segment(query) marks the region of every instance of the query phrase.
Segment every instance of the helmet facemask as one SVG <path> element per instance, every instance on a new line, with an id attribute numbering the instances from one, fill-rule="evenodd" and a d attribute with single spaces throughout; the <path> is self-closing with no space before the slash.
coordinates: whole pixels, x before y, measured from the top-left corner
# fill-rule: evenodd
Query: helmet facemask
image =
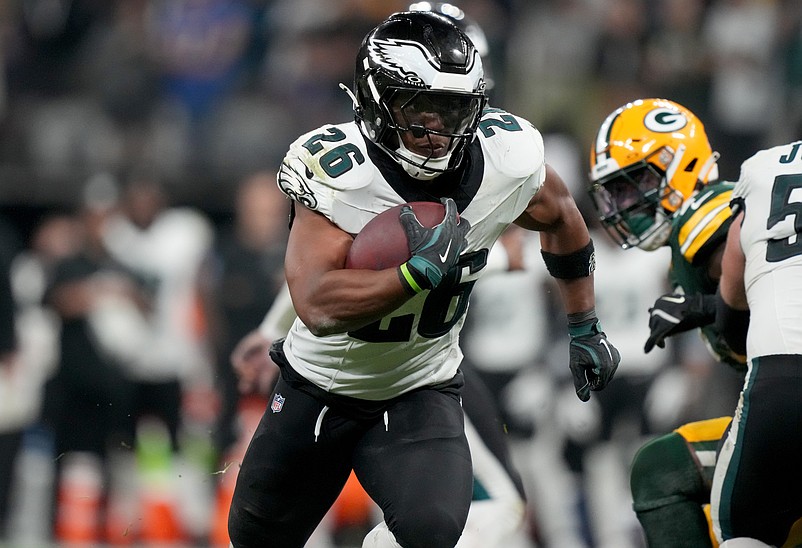
<path id="1" fill-rule="evenodd" d="M 391 122 L 387 125 L 391 131 L 387 133 L 386 142 L 382 143 L 412 177 L 425 180 L 433 178 L 459 164 L 465 147 L 473 138 L 485 98 L 480 94 L 433 91 L 413 91 L 402 89 L 390 89 L 387 100 L 382 102 L 389 111 Z"/>
<path id="2" fill-rule="evenodd" d="M 665 244 L 671 231 L 671 219 L 673 215 L 667 213 L 662 205 L 663 201 L 674 201 L 671 196 L 676 192 L 667 185 L 666 172 L 647 159 L 620 170 L 596 182 L 591 186 L 590 193 L 603 226 L 617 244 L 624 248 L 637 247 L 648 251 L 656 249 Z"/>

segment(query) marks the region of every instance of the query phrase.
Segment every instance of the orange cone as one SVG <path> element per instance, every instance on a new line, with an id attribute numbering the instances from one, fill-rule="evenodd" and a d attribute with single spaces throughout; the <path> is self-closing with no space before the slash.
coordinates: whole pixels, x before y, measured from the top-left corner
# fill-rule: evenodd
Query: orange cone
<path id="1" fill-rule="evenodd" d="M 64 456 L 61 478 L 59 482 L 55 529 L 55 536 L 62 544 L 93 545 L 98 543 L 102 495 L 102 475 L 100 461 L 97 456 L 86 453 L 72 453 Z"/>
<path id="2" fill-rule="evenodd" d="M 145 544 L 179 543 L 185 539 L 181 526 L 173 507 L 172 501 L 168 499 L 146 497 L 143 501 L 143 513 L 140 540 Z"/>

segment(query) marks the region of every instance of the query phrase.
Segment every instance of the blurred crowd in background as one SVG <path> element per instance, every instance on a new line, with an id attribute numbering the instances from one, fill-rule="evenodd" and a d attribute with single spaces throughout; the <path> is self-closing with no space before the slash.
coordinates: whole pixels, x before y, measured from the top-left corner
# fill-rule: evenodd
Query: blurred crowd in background
<path id="1" fill-rule="evenodd" d="M 0 3 L 0 257 L 7 286 L 0 290 L 0 529 L 0 544 L 36 546 L 51 540 L 73 545 L 174 543 L 225 546 L 226 497 L 247 432 L 265 403 L 258 396 L 240 397 L 228 358 L 237 341 L 258 325 L 281 286 L 288 205 L 276 189 L 274 174 L 291 140 L 325 122 L 350 120 L 352 101 L 337 85 L 352 83 L 354 57 L 362 37 L 385 16 L 410 4 L 393 0 L 7 0 Z M 512 230 L 502 241 L 512 269 L 478 283 L 463 340 L 466 353 L 498 396 L 529 496 L 532 546 L 637 548 L 643 545 L 629 499 L 626 471 L 634 450 L 647 437 L 691 420 L 731 414 L 741 381 L 714 362 L 694 333 L 672 339 L 666 349 L 643 354 L 650 304 L 666 288 L 667 253 L 627 253 L 613 246 L 590 214 L 585 189 L 589 145 L 598 125 L 612 109 L 640 97 L 665 97 L 687 106 L 704 121 L 724 179 L 735 180 L 741 162 L 756 150 L 800 136 L 802 128 L 802 2 L 790 0 L 454 0 L 484 30 L 490 47 L 485 69 L 493 82 L 491 102 L 532 121 L 545 136 L 547 160 L 566 178 L 594 233 L 598 256 L 597 299 L 606 330 L 625 356 L 614 383 L 587 404 L 577 402 L 568 374 L 565 334 L 539 254 L 536 240 Z M 316 539 L 320 546 L 349 546 L 350 532 L 376 517 L 356 503 L 342 507 Z"/>

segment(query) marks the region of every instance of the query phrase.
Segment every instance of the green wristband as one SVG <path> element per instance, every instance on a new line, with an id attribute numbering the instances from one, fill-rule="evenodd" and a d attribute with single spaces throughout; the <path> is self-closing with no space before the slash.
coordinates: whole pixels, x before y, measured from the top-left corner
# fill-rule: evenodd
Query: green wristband
<path id="1" fill-rule="evenodd" d="M 398 267 L 399 277 L 406 288 L 410 289 L 414 294 L 420 293 L 423 289 L 419 285 L 414 278 L 412 274 L 409 270 L 407 263 L 404 263 Z"/>

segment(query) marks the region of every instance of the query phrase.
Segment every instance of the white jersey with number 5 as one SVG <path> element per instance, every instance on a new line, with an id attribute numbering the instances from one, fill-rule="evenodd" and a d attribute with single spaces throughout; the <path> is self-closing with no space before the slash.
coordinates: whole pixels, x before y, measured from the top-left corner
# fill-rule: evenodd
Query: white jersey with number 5
<path id="1" fill-rule="evenodd" d="M 802 140 L 759 152 L 743 163 L 740 177 L 733 194 L 733 201 L 743 201 L 744 215 L 740 239 L 746 259 L 745 280 L 750 310 L 750 324 L 747 340 L 747 353 L 750 358 L 780 354 L 802 354 L 802 323 L 798 315 L 802 305 Z"/>
<path id="2" fill-rule="evenodd" d="M 540 188 L 545 177 L 543 141 L 539 132 L 526 121 L 498 109 L 487 109 L 484 113 L 475 140 L 466 148 L 463 171 L 444 174 L 429 182 L 416 181 L 409 178 L 392 159 L 363 137 L 355 123 L 325 126 L 303 135 L 291 145 L 279 172 L 279 186 L 284 193 L 300 204 L 322 214 L 347 233 L 356 234 L 376 215 L 394 206 L 411 201 L 437 201 L 435 194 L 455 198 L 462 219 L 470 223 L 466 247 L 461 256 L 456 275 L 449 277 L 435 290 L 422 292 L 380 321 L 351 333 L 315 337 L 300 320 L 296 320 L 283 346 L 288 360 L 294 369 L 312 383 L 330 392 L 368 400 L 385 400 L 417 388 L 447 381 L 455 375 L 462 358 L 458 342 L 471 288 L 485 267 L 488 250 L 507 226 L 523 212 L 531 198 Z"/>

